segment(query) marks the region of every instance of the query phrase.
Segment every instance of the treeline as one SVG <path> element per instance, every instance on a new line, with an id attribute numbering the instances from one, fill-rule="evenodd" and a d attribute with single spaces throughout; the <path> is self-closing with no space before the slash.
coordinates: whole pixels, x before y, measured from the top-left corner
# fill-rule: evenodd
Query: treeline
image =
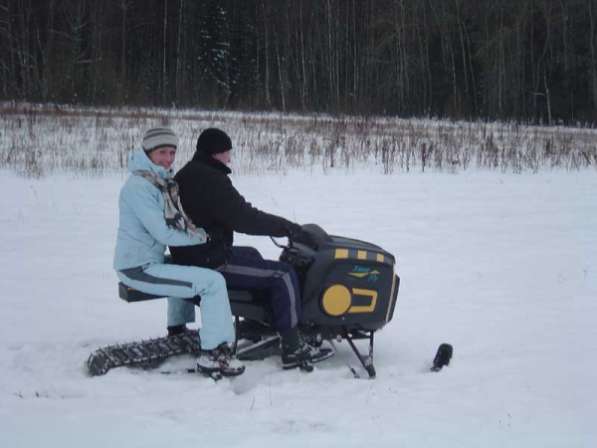
<path id="1" fill-rule="evenodd" d="M 136 105 L 371 114 L 463 118 L 512 119 L 542 123 L 590 121 L 597 117 L 597 0 L 0 0 L 0 99 L 103 105 Z"/>

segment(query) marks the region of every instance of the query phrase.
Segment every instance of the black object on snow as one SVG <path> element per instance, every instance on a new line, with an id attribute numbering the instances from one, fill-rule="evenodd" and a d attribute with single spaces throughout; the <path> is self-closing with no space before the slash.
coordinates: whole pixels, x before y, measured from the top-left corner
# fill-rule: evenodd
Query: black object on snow
<path id="1" fill-rule="evenodd" d="M 430 370 L 436 372 L 440 370 L 445 366 L 449 364 L 453 354 L 453 349 L 452 345 L 446 343 L 442 343 L 438 348 L 435 357 L 433 361 L 433 365 Z"/>

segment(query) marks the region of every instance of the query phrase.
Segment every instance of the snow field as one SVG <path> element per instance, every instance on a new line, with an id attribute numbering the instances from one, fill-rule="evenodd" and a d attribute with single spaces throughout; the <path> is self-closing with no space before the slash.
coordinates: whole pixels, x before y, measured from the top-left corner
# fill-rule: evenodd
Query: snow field
<path id="1" fill-rule="evenodd" d="M 597 443 L 597 431 L 593 422 L 597 409 L 594 375 L 597 364 L 597 301 L 597 177 L 593 171 L 564 172 L 552 171 L 523 175 L 472 170 L 460 174 L 416 173 L 385 176 L 372 172 L 318 174 L 291 170 L 287 175 L 244 176 L 233 179 L 237 188 L 256 206 L 302 223 L 315 222 L 330 232 L 374 242 L 397 256 L 402 282 L 395 319 L 376 336 L 375 362 L 379 378 L 372 381 L 353 379 L 345 363 L 359 365 L 344 342 L 335 357 L 319 365 L 313 374 L 279 370 L 275 359 L 248 363 L 246 374 L 236 380 L 217 383 L 190 375 L 171 375 L 119 368 L 100 378 L 87 378 L 82 367 L 90 351 L 102 345 L 161 335 L 165 329 L 165 303 L 126 304 L 117 298 L 116 279 L 111 267 L 117 220 L 117 194 L 125 176 L 116 174 L 101 176 L 58 174 L 40 179 L 23 178 L 6 171 L 0 172 L 0 185 L 5 192 L 0 223 L 2 318 L 0 329 L 0 447 L 62 446 L 114 447 L 213 446 L 262 447 L 266 446 L 421 447 L 449 446 L 466 447 L 588 447 Z M 438 344 L 452 342 L 455 351 L 452 365 L 436 374 L 427 371 Z M 279 251 L 267 238 L 239 235 L 236 243 L 256 245 L 267 257 L 277 257 Z M 189 357 L 169 362 L 173 368 L 193 364 Z"/>

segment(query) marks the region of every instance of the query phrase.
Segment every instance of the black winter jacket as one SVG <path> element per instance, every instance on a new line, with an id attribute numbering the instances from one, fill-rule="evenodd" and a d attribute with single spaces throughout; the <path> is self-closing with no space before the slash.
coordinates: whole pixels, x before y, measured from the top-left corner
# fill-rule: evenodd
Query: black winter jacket
<path id="1" fill-rule="evenodd" d="M 220 266 L 228 260 L 233 242 L 233 231 L 254 235 L 267 235 L 277 237 L 287 236 L 290 228 L 297 225 L 281 217 L 263 212 L 252 206 L 234 187 L 228 176 L 231 172 L 228 167 L 210 156 L 206 156 L 201 153 L 197 153 L 176 175 L 175 179 L 178 184 L 183 208 L 194 224 L 205 229 L 209 236 L 209 241 L 201 245 L 181 247 L 169 247 L 174 263 L 213 268 Z"/>

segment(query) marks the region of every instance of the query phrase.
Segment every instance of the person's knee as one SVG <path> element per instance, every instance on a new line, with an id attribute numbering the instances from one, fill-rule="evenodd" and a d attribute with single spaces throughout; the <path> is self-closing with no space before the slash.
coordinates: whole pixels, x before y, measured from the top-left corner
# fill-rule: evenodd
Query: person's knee
<path id="1" fill-rule="evenodd" d="M 287 272 L 288 272 L 294 269 L 293 268 L 290 264 L 281 261 L 277 263 L 279 263 L 280 269 L 282 269 L 286 271 Z"/>
<path id="2" fill-rule="evenodd" d="M 226 282 L 224 276 L 220 273 L 216 271 L 210 270 L 205 272 L 205 275 L 202 275 L 199 282 L 199 290 L 205 290 L 212 294 L 227 290 L 226 289 Z"/>
<path id="3" fill-rule="evenodd" d="M 295 276 L 296 274 L 295 270 L 294 269 L 291 265 L 284 262 L 277 262 L 277 268 L 281 273 L 290 275 L 291 276 Z"/>
<path id="4" fill-rule="evenodd" d="M 226 281 L 224 277 L 221 273 L 216 271 L 212 271 L 214 275 L 212 281 L 215 286 L 219 289 L 226 289 Z"/>
<path id="5" fill-rule="evenodd" d="M 260 259 L 262 259 L 263 258 L 260 252 L 255 248 L 251 247 L 247 247 L 247 255 L 253 258 Z"/>
<path id="6" fill-rule="evenodd" d="M 232 250 L 232 254 L 233 258 L 239 258 L 245 260 L 264 260 L 261 254 L 256 248 L 249 246 L 234 246 Z"/>

